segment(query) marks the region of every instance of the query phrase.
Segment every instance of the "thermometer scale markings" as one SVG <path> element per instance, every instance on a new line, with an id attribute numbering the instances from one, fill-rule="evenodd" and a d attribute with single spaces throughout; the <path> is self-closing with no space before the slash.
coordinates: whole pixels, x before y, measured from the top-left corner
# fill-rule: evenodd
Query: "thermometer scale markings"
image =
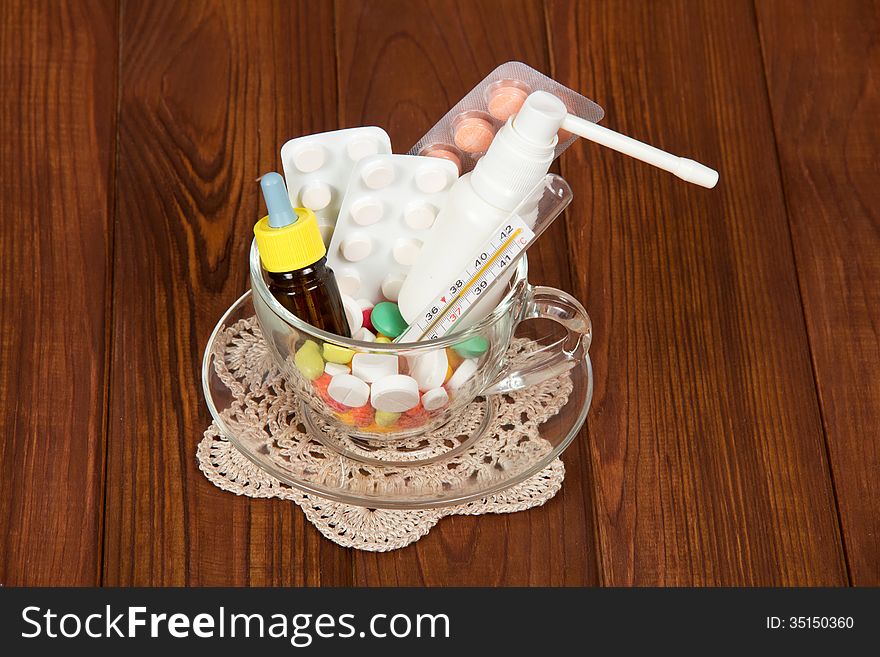
<path id="1" fill-rule="evenodd" d="M 524 250 L 535 235 L 519 216 L 512 217 L 502 231 L 501 237 L 491 239 L 483 246 L 473 268 L 466 269 L 458 278 L 452 288 L 457 290 L 447 302 L 445 294 L 439 295 L 428 310 L 422 313 L 423 319 L 410 327 L 397 341 L 404 342 L 419 341 L 436 327 L 446 330 L 434 332 L 429 339 L 436 339 L 446 333 L 451 325 L 464 314 L 481 294 L 513 261 L 518 254 Z M 500 259 L 500 266 L 494 272 L 491 268 Z M 449 315 L 448 310 L 454 306 L 455 310 Z M 463 304 L 455 307 L 460 300 Z"/>

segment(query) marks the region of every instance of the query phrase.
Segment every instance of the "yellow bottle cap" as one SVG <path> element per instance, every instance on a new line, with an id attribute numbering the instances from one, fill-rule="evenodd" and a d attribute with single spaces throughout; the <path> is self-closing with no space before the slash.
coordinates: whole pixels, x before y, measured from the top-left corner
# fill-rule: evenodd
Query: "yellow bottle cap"
<path id="1" fill-rule="evenodd" d="M 268 272 L 279 273 L 293 271 L 312 265 L 326 255 L 326 248 L 322 240 L 314 212 L 305 208 L 294 208 L 298 218 L 294 223 L 278 228 L 269 227 L 268 215 L 254 225 L 254 233 L 263 266 Z"/>

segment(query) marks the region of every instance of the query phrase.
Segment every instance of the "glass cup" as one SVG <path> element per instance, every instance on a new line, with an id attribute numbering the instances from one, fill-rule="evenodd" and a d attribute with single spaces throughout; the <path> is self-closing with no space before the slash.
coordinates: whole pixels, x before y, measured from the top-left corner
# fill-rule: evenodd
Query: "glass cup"
<path id="1" fill-rule="evenodd" d="M 277 365 L 306 405 L 305 421 L 320 433 L 326 425 L 358 439 L 377 440 L 409 438 L 446 424 L 475 397 L 502 394 L 531 386 L 559 375 L 583 361 L 591 343 L 591 322 L 583 306 L 568 293 L 549 287 L 530 285 L 527 280 L 527 258 L 520 259 L 503 298 L 492 313 L 466 330 L 439 339 L 410 344 L 366 342 L 336 336 L 302 322 L 273 298 L 263 278 L 258 250 L 254 242 L 250 256 L 250 271 L 253 302 L 260 327 Z M 511 359 L 508 349 L 520 323 L 532 319 L 552 320 L 562 326 L 553 339 Z M 334 375 L 344 374 L 347 367 L 358 380 L 345 387 L 330 386 Z M 369 360 L 370 367 L 360 367 Z"/>

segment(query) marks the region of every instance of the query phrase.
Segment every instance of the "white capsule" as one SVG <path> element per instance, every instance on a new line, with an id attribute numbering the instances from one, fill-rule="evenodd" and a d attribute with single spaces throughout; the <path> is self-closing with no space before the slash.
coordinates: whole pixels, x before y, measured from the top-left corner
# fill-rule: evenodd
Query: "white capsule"
<path id="1" fill-rule="evenodd" d="M 378 161 L 365 166 L 361 173 L 362 179 L 365 185 L 370 189 L 377 190 L 389 185 L 394 181 L 395 173 L 393 166 L 389 163 L 384 161 Z"/>
<path id="2" fill-rule="evenodd" d="M 379 149 L 379 145 L 375 138 L 369 137 L 360 137 L 349 142 L 346 147 L 346 152 L 350 160 L 356 162 L 367 156 L 377 154 Z"/>
<path id="3" fill-rule="evenodd" d="M 417 381 L 420 390 L 425 391 L 442 386 L 446 376 L 448 367 L 448 358 L 445 349 L 436 349 L 426 352 L 406 357 L 408 368 L 408 374 Z"/>
<path id="4" fill-rule="evenodd" d="M 392 250 L 392 256 L 397 263 L 404 266 L 410 266 L 414 264 L 422 248 L 422 241 L 415 239 L 401 238 L 396 241 Z"/>
<path id="5" fill-rule="evenodd" d="M 372 383 L 382 378 L 398 374 L 398 357 L 393 354 L 357 353 L 352 357 L 352 373 L 359 378 L 368 383 Z"/>
<path id="6" fill-rule="evenodd" d="M 447 391 L 442 387 L 437 387 L 426 392 L 422 395 L 421 400 L 422 406 L 428 411 L 432 411 L 437 410 L 447 405 L 449 398 Z"/>
<path id="7" fill-rule="evenodd" d="M 327 393 L 333 400 L 350 407 L 358 408 L 365 405 L 370 395 L 370 386 L 362 380 L 356 377 L 346 373 L 334 375 L 327 388 Z"/>
<path id="8" fill-rule="evenodd" d="M 404 279 L 402 276 L 394 274 L 389 274 L 383 281 L 381 285 L 381 290 L 385 298 L 393 302 L 397 302 Z"/>
<path id="9" fill-rule="evenodd" d="M 335 376 L 341 374 L 350 374 L 350 369 L 347 365 L 328 361 L 325 363 L 324 370 L 325 373 L 331 376 Z"/>
<path id="10" fill-rule="evenodd" d="M 363 325 L 363 313 L 355 300 L 345 294 L 340 295 L 342 301 L 344 310 L 351 334 L 354 335 Z"/>
<path id="11" fill-rule="evenodd" d="M 381 411 L 398 413 L 407 411 L 418 405 L 420 399 L 417 382 L 411 377 L 404 375 L 391 375 L 383 378 L 373 383 L 370 396 L 371 403 L 374 408 Z"/>
<path id="12" fill-rule="evenodd" d="M 341 253 L 344 258 L 351 262 L 357 262 L 369 256 L 372 251 L 372 240 L 367 234 L 358 232 L 350 235 L 343 240 L 340 246 Z"/>
<path id="13" fill-rule="evenodd" d="M 435 208 L 429 204 L 419 201 L 408 204 L 404 212 L 404 221 L 406 225 L 415 230 L 423 230 L 431 227 L 435 220 L 437 212 Z"/>
<path id="14" fill-rule="evenodd" d="M 427 194 L 433 194 L 442 191 L 447 185 L 449 181 L 449 177 L 447 173 L 444 169 L 434 166 L 427 166 L 418 170 L 415 175 L 415 183 L 419 190 Z"/>
<path id="15" fill-rule="evenodd" d="M 322 210 L 328 206 L 332 199 L 332 189 L 325 183 L 316 181 L 308 184 L 303 187 L 300 193 L 301 201 L 303 206 L 314 211 Z"/>
<path id="16" fill-rule="evenodd" d="M 352 338 L 359 341 L 368 342 L 375 342 L 377 336 L 374 334 L 365 327 L 362 326 L 359 330 L 352 335 Z"/>
<path id="17" fill-rule="evenodd" d="M 352 268 L 342 268 L 335 272 L 335 276 L 338 288 L 342 294 L 354 297 L 360 289 L 361 283 L 361 279 L 359 273 Z"/>
<path id="18" fill-rule="evenodd" d="M 301 145 L 296 151 L 293 156 L 293 162 L 295 167 L 302 173 L 310 173 L 319 169 L 325 162 L 326 156 L 324 147 L 316 143 L 307 143 Z"/>
<path id="19" fill-rule="evenodd" d="M 447 383 L 450 390 L 456 390 L 462 387 L 476 372 L 478 368 L 478 364 L 476 359 L 466 359 L 457 368 Z"/>
<path id="20" fill-rule="evenodd" d="M 357 224 L 363 226 L 371 225 L 382 219 L 383 213 L 383 205 L 381 201 L 374 198 L 368 197 L 359 200 L 354 203 L 351 208 L 351 216 L 353 221 Z"/>

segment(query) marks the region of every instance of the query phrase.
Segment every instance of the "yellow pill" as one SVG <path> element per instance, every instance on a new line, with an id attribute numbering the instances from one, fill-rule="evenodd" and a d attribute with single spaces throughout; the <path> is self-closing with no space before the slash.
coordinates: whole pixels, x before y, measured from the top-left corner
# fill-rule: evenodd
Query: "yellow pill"
<path id="1" fill-rule="evenodd" d="M 393 341 L 392 340 L 386 336 L 378 335 L 375 340 L 375 343 L 384 343 L 389 344 Z"/>
<path id="2" fill-rule="evenodd" d="M 401 414 L 400 413 L 377 410 L 375 416 L 375 420 L 376 424 L 382 427 L 387 427 L 392 425 L 397 422 Z"/>
<path id="3" fill-rule="evenodd" d="M 324 362 L 316 343 L 310 340 L 308 340 L 298 349 L 294 356 L 294 363 L 304 377 L 311 381 L 317 379 L 323 374 Z"/>
<path id="4" fill-rule="evenodd" d="M 353 413 L 349 412 L 340 413 L 342 412 L 336 412 L 335 414 L 338 419 L 344 423 L 348 425 L 354 425 Z"/>
<path id="5" fill-rule="evenodd" d="M 324 343 L 323 348 L 323 355 L 326 360 L 333 363 L 342 364 L 346 364 L 350 363 L 355 353 L 353 350 L 330 343 Z"/>
<path id="6" fill-rule="evenodd" d="M 448 361 L 448 363 L 452 368 L 454 370 L 463 362 L 463 358 L 455 351 L 453 349 L 447 348 L 446 350 Z"/>
<path id="7" fill-rule="evenodd" d="M 446 374 L 444 380 L 444 384 L 448 382 L 452 376 L 453 374 L 453 370 L 451 366 L 447 364 L 447 369 Z"/>

